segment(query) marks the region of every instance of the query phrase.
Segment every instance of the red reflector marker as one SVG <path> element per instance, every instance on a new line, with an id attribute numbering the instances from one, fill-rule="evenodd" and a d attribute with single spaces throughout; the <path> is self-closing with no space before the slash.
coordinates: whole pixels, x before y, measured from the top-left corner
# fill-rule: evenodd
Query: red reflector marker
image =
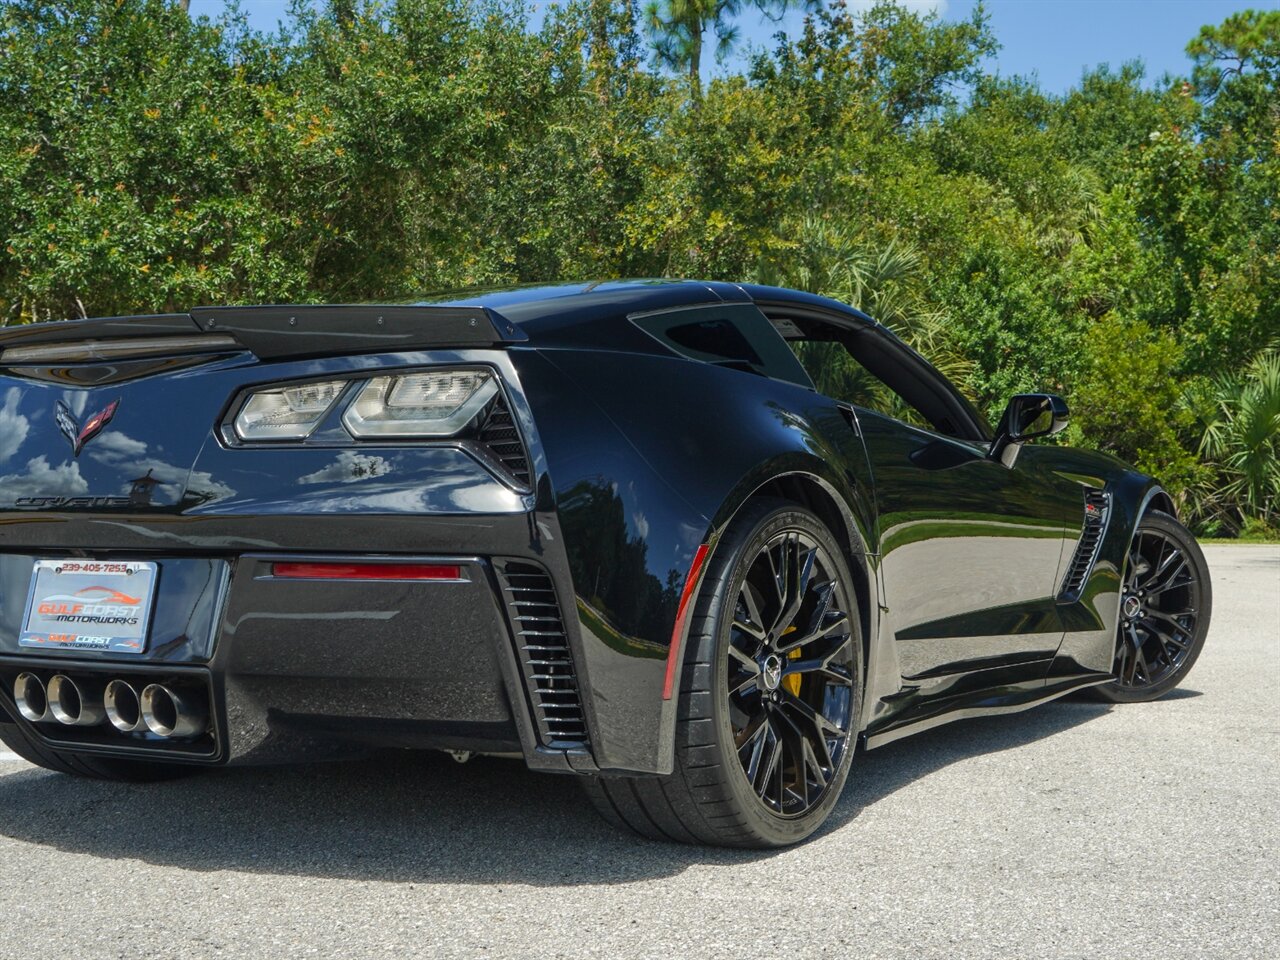
<path id="1" fill-rule="evenodd" d="M 339 580 L 398 580 L 405 581 L 444 580 L 461 580 L 461 567 L 457 565 L 406 563 L 287 562 L 274 562 L 272 566 L 272 576 L 279 578 Z"/>
<path id="2" fill-rule="evenodd" d="M 709 548 L 707 543 L 699 546 L 694 556 L 678 607 L 667 660 L 663 692 L 663 700 L 672 699 L 677 664 L 681 657 L 686 624 L 691 604 Z"/>

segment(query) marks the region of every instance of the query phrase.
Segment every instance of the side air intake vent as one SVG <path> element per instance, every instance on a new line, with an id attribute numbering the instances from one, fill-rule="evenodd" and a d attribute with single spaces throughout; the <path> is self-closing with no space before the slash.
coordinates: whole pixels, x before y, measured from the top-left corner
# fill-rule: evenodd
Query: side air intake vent
<path id="1" fill-rule="evenodd" d="M 500 394 L 490 407 L 478 437 L 479 441 L 490 449 L 514 480 L 526 487 L 530 484 L 530 470 L 526 452 L 505 397 Z"/>
<path id="2" fill-rule="evenodd" d="M 1060 593 L 1060 600 L 1073 601 L 1078 600 L 1096 561 L 1099 548 L 1109 520 L 1111 498 L 1109 494 L 1093 488 L 1086 488 L 1083 529 Z"/>
<path id="3" fill-rule="evenodd" d="M 540 739 L 543 745 L 560 749 L 580 747 L 586 743 L 587 733 L 581 698 L 560 606 L 550 577 L 541 566 L 529 562 L 508 560 L 497 562 L 503 593 Z"/>

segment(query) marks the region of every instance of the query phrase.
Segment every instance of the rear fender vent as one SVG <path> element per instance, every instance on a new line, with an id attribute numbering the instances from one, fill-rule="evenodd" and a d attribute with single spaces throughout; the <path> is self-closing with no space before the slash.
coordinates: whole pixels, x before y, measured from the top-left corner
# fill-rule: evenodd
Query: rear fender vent
<path id="1" fill-rule="evenodd" d="M 1084 519 L 1082 531 L 1059 596 L 1060 600 L 1072 602 L 1078 600 L 1097 559 L 1099 548 L 1108 524 L 1111 506 L 1111 495 L 1095 488 L 1085 488 Z"/>
<path id="2" fill-rule="evenodd" d="M 520 665 L 542 745 L 557 749 L 582 748 L 587 742 L 586 725 L 579 688 L 560 605 L 550 576 L 542 566 L 524 561 L 500 560 L 495 562 L 502 588 L 504 603 L 514 634 Z"/>
<path id="3" fill-rule="evenodd" d="M 478 434 L 477 440 L 489 449 L 505 470 L 518 484 L 527 488 L 530 484 L 530 468 L 526 451 L 505 396 L 500 393 L 490 406 Z"/>

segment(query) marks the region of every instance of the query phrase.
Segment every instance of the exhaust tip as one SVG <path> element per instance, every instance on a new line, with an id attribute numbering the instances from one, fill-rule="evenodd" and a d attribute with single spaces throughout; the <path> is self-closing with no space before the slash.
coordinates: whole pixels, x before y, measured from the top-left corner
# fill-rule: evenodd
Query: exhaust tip
<path id="1" fill-rule="evenodd" d="M 54 718 L 64 725 L 77 726 L 91 726 L 99 724 L 105 719 L 106 713 L 103 702 L 101 684 L 79 683 L 64 675 L 58 674 L 50 680 L 47 689 L 48 707 Z"/>
<path id="2" fill-rule="evenodd" d="M 204 733 L 207 727 L 207 711 L 190 697 L 159 684 L 151 684 L 143 689 L 141 696 L 141 711 L 143 721 L 150 732 L 161 737 L 190 738 Z"/>
<path id="3" fill-rule="evenodd" d="M 107 684 L 104 694 L 104 706 L 106 715 L 112 726 L 122 733 L 130 733 L 137 730 L 142 721 L 139 697 L 133 686 L 125 681 L 116 679 Z"/>
<path id="4" fill-rule="evenodd" d="M 33 723 L 48 719 L 48 697 L 44 684 L 36 675 L 25 672 L 19 674 L 15 679 L 13 689 L 13 698 L 22 717 Z"/>

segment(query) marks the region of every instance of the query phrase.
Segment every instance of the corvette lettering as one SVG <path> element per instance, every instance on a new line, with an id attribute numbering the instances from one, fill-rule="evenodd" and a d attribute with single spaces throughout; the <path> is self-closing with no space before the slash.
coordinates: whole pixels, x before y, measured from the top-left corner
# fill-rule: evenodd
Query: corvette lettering
<path id="1" fill-rule="evenodd" d="M 15 507 L 41 509 L 84 509 L 123 508 L 131 505 L 130 498 L 119 496 L 87 496 L 71 497 L 51 496 L 20 497 L 14 501 Z"/>

